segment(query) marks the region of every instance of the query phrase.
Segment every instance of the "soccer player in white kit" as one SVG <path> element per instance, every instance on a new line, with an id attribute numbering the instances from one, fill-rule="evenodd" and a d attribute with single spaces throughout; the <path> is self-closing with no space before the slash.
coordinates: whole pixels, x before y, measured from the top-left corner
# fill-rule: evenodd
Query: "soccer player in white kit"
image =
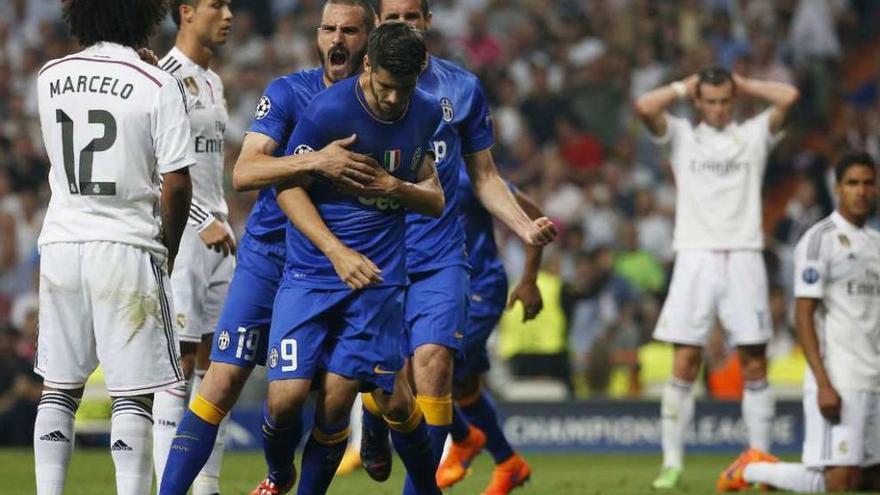
<path id="1" fill-rule="evenodd" d="M 192 204 L 187 225 L 182 237 L 175 270 L 171 276 L 171 287 L 176 310 L 175 323 L 181 345 L 181 353 L 184 375 L 195 391 L 208 366 L 212 337 L 234 269 L 235 240 L 227 221 L 228 211 L 223 188 L 224 158 L 224 134 L 228 119 L 222 81 L 218 75 L 209 68 L 215 47 L 225 44 L 233 16 L 229 7 L 230 0 L 174 0 L 170 2 L 172 18 L 179 29 L 175 45 L 159 63 L 159 67 L 180 80 L 185 90 L 196 165 L 190 169 L 192 181 Z M 155 395 L 153 411 L 155 421 L 153 455 L 156 477 L 159 485 L 174 435 L 187 406 L 187 385 L 182 385 Z M 219 475 L 224 446 L 225 428 L 221 428 L 212 455 L 193 484 L 193 495 L 208 495 L 219 493 Z"/>
<path id="2" fill-rule="evenodd" d="M 652 484 L 655 489 L 675 489 L 682 474 L 685 432 L 694 415 L 692 387 L 701 366 L 702 349 L 717 316 L 739 351 L 745 383 L 742 407 L 750 445 L 768 451 L 774 403 L 767 384 L 765 346 L 772 333 L 769 320 L 766 274 L 761 252 L 763 248 L 761 188 L 768 153 L 778 139 L 787 112 L 800 95 L 795 87 L 785 84 L 744 78 L 720 68 L 712 68 L 641 95 L 634 107 L 656 143 L 668 148 L 677 188 L 674 245 L 676 259 L 668 295 L 654 332 L 655 339 L 675 344 L 672 377 L 664 388 L 661 402 L 663 463 L 660 475 Z M 770 103 L 767 109 L 742 123 L 732 121 L 735 97 L 752 96 Z M 690 98 L 700 120 L 696 123 L 669 114 L 664 110 L 679 99 Z"/>
<path id="3" fill-rule="evenodd" d="M 740 490 L 757 483 L 783 489 L 807 493 L 868 490 L 880 491 L 880 232 L 865 224 L 875 210 L 877 198 L 876 167 L 870 154 L 850 151 L 840 158 L 835 168 L 838 207 L 830 216 L 820 221 L 804 234 L 795 250 L 795 267 L 796 324 L 800 341 L 809 365 L 804 381 L 805 436 L 801 464 L 765 462 L 746 452 L 723 472 L 717 484 L 720 491 Z"/>
<path id="4" fill-rule="evenodd" d="M 173 265 L 190 204 L 191 185 L 188 168 L 194 164 L 182 85 L 170 75 L 142 61 L 135 49 L 143 47 L 168 10 L 163 0 L 71 0 L 63 3 L 63 17 L 85 50 L 45 64 L 38 76 L 38 105 L 44 142 L 51 164 L 49 178 L 52 194 L 39 240 L 41 252 L 39 299 L 40 330 L 34 370 L 44 377 L 44 388 L 35 423 L 34 446 L 37 494 L 62 494 L 74 440 L 74 417 L 87 379 L 100 361 L 112 401 L 111 453 L 116 469 L 117 492 L 121 494 L 148 494 L 151 487 L 152 394 L 179 385 L 183 380 L 167 275 Z"/>

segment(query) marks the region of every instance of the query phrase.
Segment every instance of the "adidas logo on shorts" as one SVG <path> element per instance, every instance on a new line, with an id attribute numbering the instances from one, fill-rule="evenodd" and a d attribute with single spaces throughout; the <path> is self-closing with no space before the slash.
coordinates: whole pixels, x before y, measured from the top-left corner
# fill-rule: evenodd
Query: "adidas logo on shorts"
<path id="1" fill-rule="evenodd" d="M 70 443 L 70 441 L 60 430 L 56 430 L 52 432 L 42 436 L 40 438 L 41 441 L 58 442 L 63 442 Z"/>
<path id="2" fill-rule="evenodd" d="M 111 451 L 132 451 L 133 449 L 124 442 L 121 440 L 117 440 L 111 447 Z"/>

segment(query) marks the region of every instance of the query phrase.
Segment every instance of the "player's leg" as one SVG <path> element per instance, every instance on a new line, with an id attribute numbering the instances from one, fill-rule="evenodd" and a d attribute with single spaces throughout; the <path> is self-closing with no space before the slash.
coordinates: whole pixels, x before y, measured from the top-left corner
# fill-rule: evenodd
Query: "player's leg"
<path id="1" fill-rule="evenodd" d="M 833 423 L 823 417 L 818 407 L 816 390 L 806 389 L 804 395 L 805 436 L 802 464 L 744 461 L 738 466 L 742 480 L 739 486 L 746 487 L 755 483 L 764 484 L 780 489 L 808 493 L 817 493 L 827 491 L 850 491 L 859 489 L 861 478 L 861 467 L 866 460 L 865 449 L 870 438 L 866 438 L 869 412 L 866 393 L 840 391 L 842 404 L 839 422 Z M 732 465 L 726 472 L 732 489 L 737 487 L 737 466 Z M 741 455 L 738 461 L 758 451 L 753 449 Z"/>
<path id="2" fill-rule="evenodd" d="M 56 389 L 44 386 L 34 425 L 34 448 L 37 495 L 59 495 L 63 493 L 67 470 L 74 445 L 74 418 L 82 397 L 83 388 L 71 389 Z"/>
<path id="3" fill-rule="evenodd" d="M 317 495 L 326 493 L 335 474 L 346 448 L 349 431 L 349 419 L 351 408 L 360 386 L 360 381 L 328 372 L 322 382 L 316 402 L 315 421 L 302 455 L 302 465 L 297 494 Z"/>
<path id="4" fill-rule="evenodd" d="M 742 413 L 749 437 L 749 447 L 765 452 L 770 451 L 772 422 L 775 411 L 775 402 L 767 380 L 766 344 L 772 335 L 769 313 L 767 278 L 762 255 L 759 251 L 735 251 L 728 254 L 724 268 L 726 289 L 719 301 L 718 315 L 724 327 L 731 334 L 731 339 L 738 347 L 744 380 L 744 392 L 742 404 Z"/>
<path id="5" fill-rule="evenodd" d="M 97 354 L 105 373 L 108 392 L 113 399 L 111 426 L 111 452 L 116 470 L 117 493 L 149 494 L 152 482 L 153 394 L 183 383 L 177 339 L 172 324 L 174 312 L 165 269 L 155 262 L 150 254 L 136 247 L 113 243 L 88 243 L 87 252 L 90 266 L 85 270 L 93 313 Z"/>
<path id="6" fill-rule="evenodd" d="M 462 349 L 467 312 L 469 277 L 465 268 L 454 266 L 432 272 L 420 278 L 411 278 L 412 282 L 407 291 L 406 306 L 406 318 L 410 339 L 410 350 L 412 354 L 413 382 L 418 402 L 428 425 L 435 465 L 439 464 L 452 420 L 452 387 L 454 358 Z"/>
<path id="7" fill-rule="evenodd" d="M 775 402 L 767 380 L 766 344 L 737 346 L 740 359 L 744 381 L 744 392 L 742 404 L 742 413 L 749 437 L 749 447 L 765 452 L 769 452 L 772 439 L 772 425 L 775 412 Z"/>
<path id="8" fill-rule="evenodd" d="M 80 275 L 81 244 L 58 244 L 45 245 L 40 254 L 39 314 L 40 329 L 34 370 L 44 378 L 44 385 L 34 425 L 34 445 L 36 489 L 38 495 L 59 495 L 63 493 L 67 469 L 74 445 L 74 417 L 79 406 L 85 382 L 97 364 L 97 358 L 90 310 Z"/>
<path id="9" fill-rule="evenodd" d="M 395 376 L 393 393 L 389 395 L 380 389 L 376 389 L 370 394 L 364 394 L 364 402 L 370 404 L 369 408 L 378 412 L 388 424 L 392 441 L 407 471 L 408 476 L 417 493 L 428 494 L 436 492 L 435 471 L 432 459 L 430 440 L 424 416 L 416 402 L 405 368 Z"/>
<path id="10" fill-rule="evenodd" d="M 157 393 L 154 398 L 153 413 L 155 420 L 153 431 L 153 460 L 158 484 L 161 486 L 162 475 L 176 431 L 186 411 L 194 374 L 196 354 L 205 325 L 205 298 L 208 288 L 208 277 L 205 247 L 194 228 L 187 226 L 184 230 L 170 283 L 175 311 L 174 318 L 174 327 L 180 341 L 181 362 L 187 382 L 173 389 Z"/>
<path id="11" fill-rule="evenodd" d="M 677 254 L 669 291 L 654 332 L 654 339 L 674 344 L 674 359 L 672 373 L 663 390 L 661 398 L 661 438 L 663 461 L 660 474 L 651 485 L 656 489 L 671 489 L 677 486 L 683 471 L 685 432 L 693 419 L 694 409 L 693 385 L 698 375 L 702 360 L 702 347 L 706 342 L 710 328 L 716 315 L 717 283 L 716 253 L 683 251 Z"/>
<path id="12" fill-rule="evenodd" d="M 316 290 L 295 286 L 286 286 L 279 289 L 274 302 L 272 323 L 270 328 L 267 364 L 269 385 L 262 429 L 264 453 L 268 468 L 268 475 L 254 493 L 286 493 L 296 480 L 296 473 L 293 465 L 295 450 L 301 439 L 302 433 L 301 411 L 310 389 L 311 384 L 324 358 L 324 344 L 331 327 L 332 316 L 350 291 L 336 291 Z"/>
<path id="13" fill-rule="evenodd" d="M 257 252 L 252 246 L 253 242 L 245 235 L 238 253 L 238 261 L 213 338 L 213 343 L 208 370 L 180 424 L 173 442 L 160 491 L 164 494 L 186 493 L 212 453 L 221 422 L 236 402 L 241 391 L 256 364 L 265 364 L 273 304 L 284 261 Z"/>
<path id="14" fill-rule="evenodd" d="M 194 400 L 210 365 L 210 356 L 212 348 L 213 337 L 223 305 L 224 300 L 229 290 L 230 282 L 235 267 L 234 256 L 224 256 L 220 253 L 209 251 L 205 256 L 213 261 L 210 265 L 212 268 L 204 305 L 204 330 L 195 357 L 195 365 L 190 400 Z M 216 437 L 213 450 L 203 468 L 199 473 L 193 483 L 193 495 L 214 495 L 220 492 L 219 484 L 220 472 L 225 447 L 228 418 L 224 418 L 220 424 Z"/>

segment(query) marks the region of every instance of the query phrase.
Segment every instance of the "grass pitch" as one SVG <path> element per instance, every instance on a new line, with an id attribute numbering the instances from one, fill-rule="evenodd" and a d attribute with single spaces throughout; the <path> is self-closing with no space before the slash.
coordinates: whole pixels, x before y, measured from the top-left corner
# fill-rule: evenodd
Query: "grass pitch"
<path id="1" fill-rule="evenodd" d="M 525 487 L 514 491 L 515 495 L 552 495 L 651 494 L 650 483 L 659 471 L 660 455 L 604 454 L 593 455 L 577 454 L 525 454 L 525 456 L 533 469 L 532 479 Z M 113 466 L 108 449 L 77 449 L 73 456 L 65 492 L 69 495 L 115 495 L 115 486 Z M 223 495 L 247 495 L 266 472 L 261 453 L 231 453 L 225 455 L 221 485 Z M 35 494 L 32 450 L 24 449 L 0 449 L 0 494 Z M 729 455 L 695 455 L 688 456 L 686 470 L 681 488 L 673 493 L 700 494 L 713 494 L 717 475 L 734 457 Z M 362 471 L 336 478 L 331 486 L 329 493 L 343 495 L 396 495 L 401 493 L 403 467 L 396 458 L 392 477 L 384 484 L 375 483 Z M 492 466 L 490 457 L 484 453 L 475 461 L 471 475 L 446 493 L 453 495 L 479 495 L 490 479 Z"/>

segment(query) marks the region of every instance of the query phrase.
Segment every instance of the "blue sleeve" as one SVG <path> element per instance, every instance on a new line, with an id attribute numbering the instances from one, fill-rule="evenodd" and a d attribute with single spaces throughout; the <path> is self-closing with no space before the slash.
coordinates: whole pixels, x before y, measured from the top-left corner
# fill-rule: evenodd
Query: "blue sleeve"
<path id="1" fill-rule="evenodd" d="M 286 155 L 301 154 L 310 152 L 322 149 L 325 145 L 323 138 L 324 133 L 317 120 L 308 114 L 301 118 L 294 129 L 289 141 L 287 144 Z"/>
<path id="2" fill-rule="evenodd" d="M 253 122 L 247 131 L 263 134 L 271 138 L 281 147 L 285 146 L 298 117 L 294 104 L 294 95 L 290 86 L 282 78 L 277 78 L 268 85 L 258 103 Z"/>
<path id="3" fill-rule="evenodd" d="M 475 78 L 472 82 L 472 92 L 465 118 L 459 123 L 458 130 L 461 137 L 461 151 L 464 155 L 478 152 L 490 148 L 494 143 L 493 126 L 485 96 L 482 87 Z"/>

